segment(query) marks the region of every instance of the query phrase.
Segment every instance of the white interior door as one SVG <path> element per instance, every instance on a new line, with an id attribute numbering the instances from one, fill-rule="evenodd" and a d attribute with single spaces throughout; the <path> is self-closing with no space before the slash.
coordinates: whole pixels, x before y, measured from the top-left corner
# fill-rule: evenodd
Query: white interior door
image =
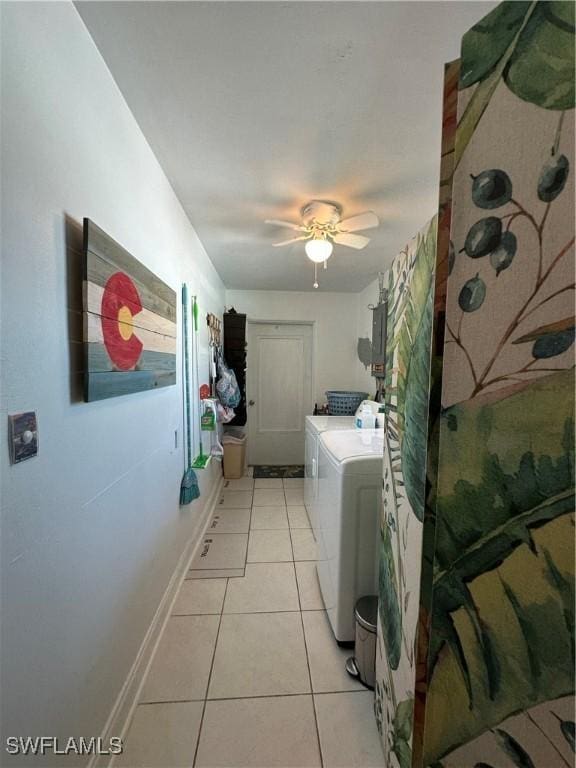
<path id="1" fill-rule="evenodd" d="M 248 328 L 247 379 L 248 425 L 248 460 L 250 464 L 262 464 L 277 465 L 304 463 L 305 438 L 304 420 L 306 415 L 312 413 L 312 324 L 249 322 Z"/>

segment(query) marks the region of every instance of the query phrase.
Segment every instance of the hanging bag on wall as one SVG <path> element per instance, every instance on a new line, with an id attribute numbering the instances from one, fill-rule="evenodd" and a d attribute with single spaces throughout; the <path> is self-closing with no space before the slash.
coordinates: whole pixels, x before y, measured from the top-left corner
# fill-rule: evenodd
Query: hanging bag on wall
<path id="1" fill-rule="evenodd" d="M 222 404 L 233 409 L 239 405 L 241 398 L 240 389 L 234 371 L 228 367 L 223 358 L 220 357 L 218 367 L 220 377 L 216 385 L 217 394 Z"/>

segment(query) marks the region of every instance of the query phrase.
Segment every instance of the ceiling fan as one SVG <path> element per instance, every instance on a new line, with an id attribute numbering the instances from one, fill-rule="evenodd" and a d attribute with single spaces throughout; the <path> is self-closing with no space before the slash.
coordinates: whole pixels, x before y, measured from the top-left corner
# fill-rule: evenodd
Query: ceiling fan
<path id="1" fill-rule="evenodd" d="M 314 287 L 318 288 L 317 273 L 317 264 L 324 262 L 325 269 L 327 260 L 332 254 L 334 243 L 359 250 L 365 248 L 371 238 L 353 233 L 379 226 L 379 220 L 375 213 L 369 211 L 343 220 L 341 219 L 342 209 L 337 203 L 314 200 L 305 205 L 301 210 L 302 223 L 297 223 L 273 219 L 267 219 L 265 223 L 289 228 L 302 234 L 280 242 L 274 243 L 274 247 L 281 247 L 302 241 L 306 241 L 305 250 L 308 258 L 315 263 L 315 278 Z"/>

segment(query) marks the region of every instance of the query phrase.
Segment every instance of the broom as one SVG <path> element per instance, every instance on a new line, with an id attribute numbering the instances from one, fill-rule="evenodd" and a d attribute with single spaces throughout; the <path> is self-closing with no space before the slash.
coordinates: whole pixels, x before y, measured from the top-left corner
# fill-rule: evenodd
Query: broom
<path id="1" fill-rule="evenodd" d="M 190 390 L 189 371 L 189 349 L 188 326 L 188 296 L 186 284 L 182 284 L 183 327 L 184 331 L 183 337 L 184 341 L 184 377 L 185 399 L 186 423 L 186 436 L 187 454 L 185 458 L 187 462 L 186 468 L 182 479 L 180 491 L 180 505 L 187 505 L 200 496 L 200 492 L 196 475 L 191 464 L 191 457 L 192 453 L 191 444 Z"/>
<path id="2" fill-rule="evenodd" d="M 210 454 L 206 455 L 203 451 L 201 420 L 202 416 L 201 411 L 201 404 L 199 400 L 199 409 L 198 416 L 200 429 L 199 434 L 199 454 L 190 465 L 196 469 L 205 469 L 210 459 Z M 196 386 L 199 387 L 199 369 L 198 360 L 199 356 L 198 337 L 198 306 L 197 297 L 193 296 L 193 312 L 195 347 L 195 360 L 196 382 Z"/>

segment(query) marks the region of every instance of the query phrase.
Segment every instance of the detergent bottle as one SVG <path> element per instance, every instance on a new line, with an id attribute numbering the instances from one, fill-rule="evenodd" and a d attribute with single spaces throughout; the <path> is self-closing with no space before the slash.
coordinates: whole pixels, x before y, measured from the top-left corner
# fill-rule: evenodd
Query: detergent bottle
<path id="1" fill-rule="evenodd" d="M 356 417 L 356 427 L 360 429 L 374 429 L 376 426 L 376 418 L 370 405 L 367 403 L 362 405 L 360 412 Z"/>

